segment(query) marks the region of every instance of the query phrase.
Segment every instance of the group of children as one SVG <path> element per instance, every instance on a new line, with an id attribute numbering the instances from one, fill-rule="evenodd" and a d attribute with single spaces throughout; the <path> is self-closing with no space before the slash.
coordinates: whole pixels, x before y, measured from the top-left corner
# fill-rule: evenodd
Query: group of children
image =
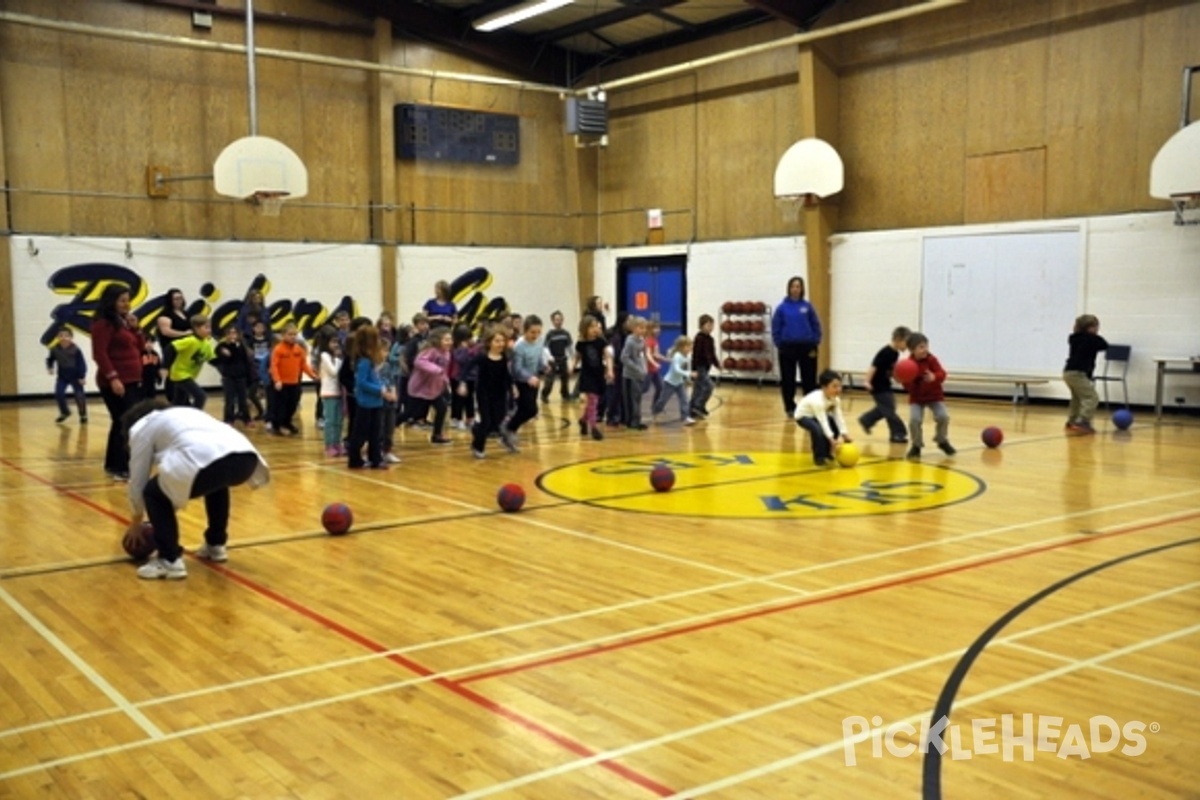
<path id="1" fill-rule="evenodd" d="M 584 314 L 576 342 L 563 326 L 563 313 L 555 311 L 544 337 L 541 318 L 515 315 L 487 326 L 477 343 L 468 325 L 430 327 L 424 313 L 415 314 L 412 326 L 395 329 L 389 316 L 353 319 L 342 309 L 318 333 L 311 355 L 294 322 L 287 323 L 276 340 L 263 319 L 249 318 L 228 326 L 216 342 L 207 316 L 192 316 L 190 333 L 163 344 L 172 351 L 164 360 L 168 401 L 203 409 L 207 396 L 196 380 L 204 364 L 212 362 L 222 376 L 225 423 L 265 421 L 269 432 L 294 436 L 303 375 L 318 381 L 320 401 L 317 412 L 327 457 L 347 456 L 350 468 L 383 468 L 400 460 L 394 451 L 394 430 L 403 423 L 431 428 L 430 444 L 448 445 L 447 425 L 472 432 L 471 453 L 483 459 L 487 439 L 495 435 L 509 452 L 518 452 L 517 431 L 538 414 L 538 400 L 548 402 L 556 381 L 563 401 L 583 400 L 578 423 L 581 436 L 604 439 L 601 423 L 645 431 L 641 409 L 646 391 L 654 391 L 650 412 L 656 419 L 674 397 L 683 426 L 707 417 L 717 360 L 711 315 L 701 315 L 696 337 L 678 336 L 665 356 L 657 345 L 658 326 L 643 318 L 622 313 L 607 332 L 598 316 Z M 935 423 L 933 442 L 948 456 L 956 453 L 948 438 L 949 419 L 943 387 L 947 375 L 923 334 L 899 326 L 871 362 L 865 380 L 875 405 L 857 420 L 868 435 L 881 420 L 887 424 L 891 444 L 908 444 L 907 459 L 919 459 L 924 445 L 923 420 L 928 408 Z M 1096 317 L 1086 314 L 1076 319 L 1063 376 L 1071 394 L 1066 428 L 1074 433 L 1094 433 L 1091 420 L 1099 403 L 1092 379 L 1097 354 L 1107 348 Z M 850 440 L 840 401 L 842 383 L 838 373 L 828 369 L 819 375 L 818 386 L 798 403 L 793 417 L 809 434 L 816 464 L 830 464 L 838 447 Z M 73 392 L 81 423 L 87 424 L 86 378 L 87 362 L 68 328 L 61 329 L 45 363 L 55 379 L 59 424 L 70 417 L 66 394 Z M 907 427 L 897 412 L 892 382 L 896 365 L 905 350 L 919 369 L 905 384 L 910 408 Z"/>
<path id="2" fill-rule="evenodd" d="M 926 408 L 930 411 L 935 422 L 934 443 L 948 456 L 957 452 L 948 439 L 949 415 L 945 407 L 943 385 L 947 375 L 940 362 L 930 351 L 927 336 L 898 326 L 892 333 L 891 341 L 877 352 L 866 374 L 866 384 L 874 402 L 873 407 L 859 417 L 859 423 L 868 435 L 877 422 L 886 421 L 889 431 L 889 442 L 896 444 L 910 444 L 905 458 L 919 460 L 924 444 L 923 422 Z M 838 372 L 826 369 L 818 377 L 818 388 L 803 397 L 793 413 L 797 424 L 809 433 L 814 461 L 818 466 L 835 464 L 834 455 L 840 446 L 851 441 L 841 407 L 842 382 Z M 900 355 L 907 350 L 918 369 L 914 377 L 904 384 L 909 396 L 909 423 L 907 428 L 897 413 L 892 381 Z"/>
<path id="3" fill-rule="evenodd" d="M 943 387 L 947 374 L 940 362 L 930 351 L 928 337 L 902 326 L 894 329 L 890 342 L 877 353 L 866 373 L 866 384 L 874 402 L 874 406 L 858 418 L 867 435 L 879 421 L 887 421 L 890 443 L 910 445 L 905 458 L 919 460 L 924 444 L 923 422 L 927 408 L 935 421 L 934 443 L 946 454 L 952 456 L 957 452 L 948 439 L 949 418 Z M 1100 323 L 1094 315 L 1086 314 L 1077 318 L 1068 341 L 1068 356 L 1064 369 L 1063 378 L 1071 393 L 1066 427 L 1071 433 L 1095 434 L 1092 419 L 1099 403 L 1093 377 L 1098 353 L 1107 349 L 1107 342 L 1098 334 Z M 837 448 L 850 441 L 840 402 L 842 387 L 840 376 L 835 370 L 825 370 L 818 378 L 819 388 L 805 396 L 797 406 L 794 414 L 797 424 L 809 433 L 814 460 L 818 466 L 832 465 Z M 907 429 L 897 413 L 892 381 L 900 355 L 907 350 L 917 369 L 913 377 L 904 383 L 909 399 L 909 421 Z"/>

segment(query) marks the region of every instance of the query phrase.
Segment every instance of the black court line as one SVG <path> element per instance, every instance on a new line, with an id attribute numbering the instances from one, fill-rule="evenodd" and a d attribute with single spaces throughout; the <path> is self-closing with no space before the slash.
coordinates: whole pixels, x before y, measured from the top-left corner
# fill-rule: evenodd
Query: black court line
<path id="1" fill-rule="evenodd" d="M 1060 590 L 1086 577 L 1129 561 L 1181 547 L 1200 543 L 1200 536 L 1149 548 L 1121 556 L 1085 569 L 1046 587 L 1015 606 L 998 619 L 973 642 L 950 673 L 931 715 L 931 730 L 944 717 L 948 722 L 955 697 L 971 667 L 983 651 L 1002 629 L 1034 605 Z M 922 777 L 923 781 L 922 800 L 942 800 L 941 778 L 942 754 L 937 747 L 927 747 L 923 762 Z"/>

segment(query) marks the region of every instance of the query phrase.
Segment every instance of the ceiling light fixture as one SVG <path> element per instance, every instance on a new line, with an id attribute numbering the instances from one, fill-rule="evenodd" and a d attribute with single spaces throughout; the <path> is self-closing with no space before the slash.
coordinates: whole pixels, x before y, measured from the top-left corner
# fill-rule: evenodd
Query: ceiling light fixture
<path id="1" fill-rule="evenodd" d="M 483 32 L 491 32 L 509 26 L 550 11 L 570 4 L 575 0 L 529 0 L 522 3 L 482 17 L 472 22 L 472 26 L 477 30 Z"/>

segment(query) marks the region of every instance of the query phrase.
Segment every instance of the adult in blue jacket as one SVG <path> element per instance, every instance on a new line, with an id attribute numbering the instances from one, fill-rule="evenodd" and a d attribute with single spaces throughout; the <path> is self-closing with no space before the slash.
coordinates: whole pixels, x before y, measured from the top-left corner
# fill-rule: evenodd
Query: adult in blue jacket
<path id="1" fill-rule="evenodd" d="M 821 324 L 814 307 L 805 298 L 805 283 L 803 278 L 796 276 L 789 279 L 787 286 L 787 296 L 775 309 L 772 319 L 772 338 L 778 354 L 781 376 L 781 392 L 785 410 L 790 418 L 795 410 L 796 372 L 799 367 L 803 395 L 817 389 L 817 349 L 822 339 Z"/>

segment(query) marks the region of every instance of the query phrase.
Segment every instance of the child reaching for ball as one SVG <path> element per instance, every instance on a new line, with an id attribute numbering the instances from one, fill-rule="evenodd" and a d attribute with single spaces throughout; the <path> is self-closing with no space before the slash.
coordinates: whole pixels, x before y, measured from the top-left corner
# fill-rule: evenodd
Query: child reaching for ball
<path id="1" fill-rule="evenodd" d="M 1073 332 L 1068 338 L 1069 352 L 1062 377 L 1071 392 L 1066 428 L 1073 433 L 1084 434 L 1095 434 L 1092 419 L 1099 403 L 1099 397 L 1094 385 L 1093 376 L 1097 354 L 1109 347 L 1106 340 L 1098 334 L 1100 323 L 1096 315 L 1086 314 L 1078 317 L 1075 321 Z"/>
<path id="2" fill-rule="evenodd" d="M 824 466 L 831 461 L 834 452 L 840 445 L 850 442 L 840 403 L 842 385 L 839 374 L 833 370 L 824 370 L 818 377 L 818 388 L 804 396 L 795 408 L 794 417 L 798 425 L 810 434 L 814 463 L 818 466 Z"/>

